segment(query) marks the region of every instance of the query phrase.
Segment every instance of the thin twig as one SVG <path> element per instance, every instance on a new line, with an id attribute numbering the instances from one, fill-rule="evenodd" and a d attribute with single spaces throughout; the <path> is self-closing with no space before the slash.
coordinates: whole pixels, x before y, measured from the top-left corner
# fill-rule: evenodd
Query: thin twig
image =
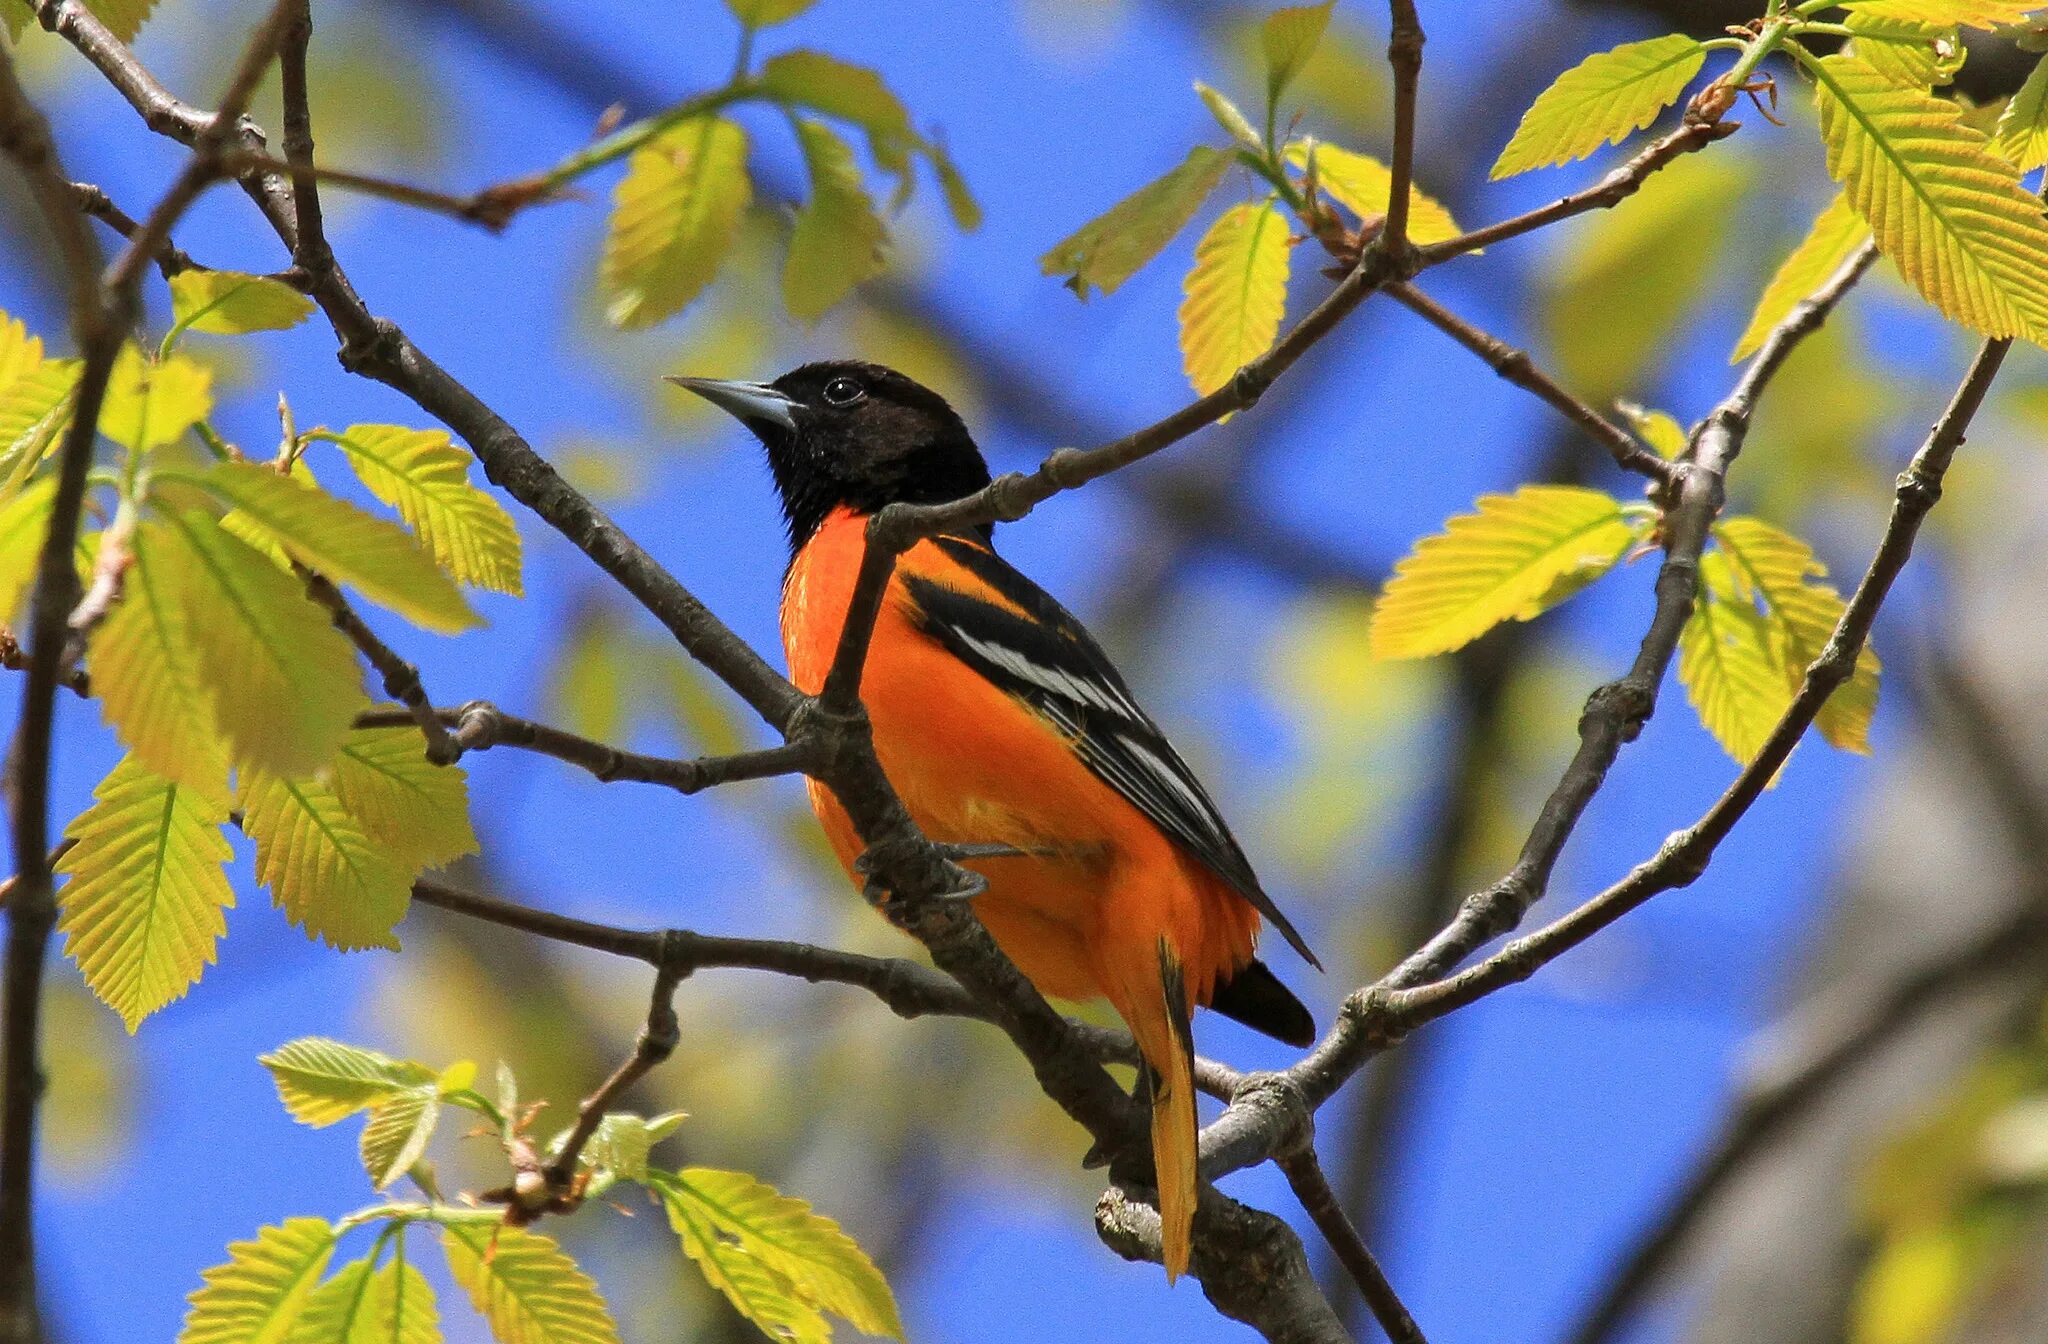
<path id="1" fill-rule="evenodd" d="M 1374 1316 L 1393 1344 L 1428 1344 L 1423 1333 L 1358 1232 L 1344 1212 L 1328 1182 L 1313 1149 L 1305 1148 L 1275 1159 L 1295 1195 L 1347 1271 Z"/>
<path id="2" fill-rule="evenodd" d="M 374 633 L 332 582 L 296 562 L 294 566 L 310 598 L 328 612 L 333 625 L 359 650 L 378 673 L 385 693 L 404 706 L 411 722 L 418 726 L 424 739 L 426 759 L 437 765 L 452 765 L 463 753 L 434 709 L 422 683 L 418 668 L 400 655 Z"/>
<path id="3" fill-rule="evenodd" d="M 142 226 L 124 211 L 98 185 L 74 181 L 70 186 L 78 209 L 103 223 L 126 241 L 131 239 L 141 231 Z M 204 269 L 187 254 L 166 239 L 159 246 L 153 258 L 163 276 L 167 279 L 185 270 Z"/>

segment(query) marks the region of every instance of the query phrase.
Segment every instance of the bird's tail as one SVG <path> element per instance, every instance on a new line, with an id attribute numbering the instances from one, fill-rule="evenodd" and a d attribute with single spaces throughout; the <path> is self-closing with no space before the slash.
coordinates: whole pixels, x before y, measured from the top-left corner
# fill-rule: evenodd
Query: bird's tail
<path id="1" fill-rule="evenodd" d="M 1116 977 L 1115 1005 L 1131 1029 L 1145 1061 L 1151 1108 L 1151 1139 L 1162 1226 L 1163 1263 L 1170 1282 L 1188 1270 L 1192 1224 L 1197 1198 L 1197 1133 L 1191 1021 L 1192 1006 L 1180 957 L 1163 936 L 1156 943 L 1150 965 L 1132 975 Z"/>

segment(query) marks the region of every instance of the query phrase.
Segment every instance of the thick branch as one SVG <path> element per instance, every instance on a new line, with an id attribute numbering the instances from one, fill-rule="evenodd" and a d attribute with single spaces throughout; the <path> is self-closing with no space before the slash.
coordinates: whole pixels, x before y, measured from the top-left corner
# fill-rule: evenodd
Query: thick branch
<path id="1" fill-rule="evenodd" d="M 1414 0 L 1389 0 L 1391 35 L 1387 55 L 1393 82 L 1393 136 L 1388 204 L 1379 235 L 1385 248 L 1395 258 L 1405 258 L 1411 249 L 1408 234 L 1416 138 L 1416 103 L 1425 39 Z"/>

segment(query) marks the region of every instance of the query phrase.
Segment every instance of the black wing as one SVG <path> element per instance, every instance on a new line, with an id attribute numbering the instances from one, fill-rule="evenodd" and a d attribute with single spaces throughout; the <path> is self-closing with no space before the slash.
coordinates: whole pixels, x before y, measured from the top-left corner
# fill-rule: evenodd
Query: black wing
<path id="1" fill-rule="evenodd" d="M 1107 656 L 1083 626 L 1054 599 L 981 543 L 945 536 L 934 541 L 950 557 L 1028 615 L 1023 616 L 921 576 L 905 573 L 902 582 L 919 609 L 922 629 L 985 679 L 1028 705 L 1075 742 L 1077 754 L 1089 769 L 1247 899 L 1309 963 L 1321 964 L 1263 890 L 1248 861 L 1211 799 L 1151 718 L 1139 706 Z"/>

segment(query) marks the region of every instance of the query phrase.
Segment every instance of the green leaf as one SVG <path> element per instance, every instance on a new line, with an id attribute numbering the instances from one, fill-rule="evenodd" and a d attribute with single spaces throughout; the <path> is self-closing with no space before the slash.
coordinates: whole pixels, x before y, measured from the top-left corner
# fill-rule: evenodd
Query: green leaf
<path id="1" fill-rule="evenodd" d="M 282 1102 L 295 1120 L 313 1127 L 324 1127 L 365 1109 L 369 1109 L 408 1090 L 435 1082 L 435 1072 L 413 1061 L 394 1059 L 376 1051 L 321 1037 L 296 1038 L 259 1059 L 274 1079 Z"/>
<path id="2" fill-rule="evenodd" d="M 1954 24 L 1938 24 L 1852 12 L 1847 17 L 1847 26 L 1856 38 L 1850 52 L 1895 82 L 1924 88 L 1948 84 L 1960 68 L 1966 53 Z"/>
<path id="3" fill-rule="evenodd" d="M 1534 485 L 1507 495 L 1481 496 L 1476 513 L 1452 518 L 1442 533 L 1423 539 L 1396 567 L 1375 611 L 1371 629 L 1371 648 L 1376 658 L 1418 658 L 1457 649 L 1504 620 L 1529 620 L 1609 571 L 1638 537 L 1641 527 L 1630 522 L 1618 500 L 1600 491 L 1570 486 Z"/>
<path id="4" fill-rule="evenodd" d="M 2025 173 L 2048 163 L 2048 59 L 2036 63 L 2019 90 L 2006 104 L 1997 123 L 1993 149 Z"/>
<path id="5" fill-rule="evenodd" d="M 1989 152 L 1985 135 L 1966 124 L 1956 103 L 1891 82 L 1869 66 L 1843 55 L 1807 62 L 1817 77 L 1816 94 L 1829 171 L 1872 228 L 1879 246 L 1914 288 L 1946 315 L 1987 336 L 2038 336 L 2048 328 L 2048 223 L 2043 220 L 2041 203 L 2022 186 L 2017 168 Z"/>
<path id="6" fill-rule="evenodd" d="M 800 119 L 797 124 L 812 194 L 797 214 L 781 282 L 785 305 L 800 321 L 813 322 L 846 297 L 854 287 L 878 274 L 883 266 L 887 231 L 863 187 L 853 156 L 845 141 L 820 123 Z"/>
<path id="7" fill-rule="evenodd" d="M 397 1259 L 374 1271 L 368 1257 L 350 1262 L 313 1292 L 286 1344 L 440 1344 L 441 1336 L 432 1285 L 410 1264 Z"/>
<path id="8" fill-rule="evenodd" d="M 383 1191 L 420 1161 L 436 1127 L 440 1109 L 440 1092 L 436 1082 L 401 1091 L 374 1106 L 362 1133 L 360 1143 L 362 1161 L 375 1189 Z"/>
<path id="9" fill-rule="evenodd" d="M 71 403 L 81 365 L 76 359 L 44 360 L 24 368 L 0 390 L 0 498 L 4 498 L 27 481 L 70 422 Z"/>
<path id="10" fill-rule="evenodd" d="M 461 856 L 479 852 L 479 843 L 470 822 L 465 772 L 457 765 L 436 765 L 426 758 L 422 736 L 415 727 L 354 730 L 343 743 L 330 781 L 338 798 L 367 835 L 401 866 L 413 871 L 444 865 Z"/>
<path id="11" fill-rule="evenodd" d="M 344 451 L 357 475 L 374 496 L 394 508 L 436 560 L 457 582 L 517 596 L 522 593 L 522 546 L 515 523 L 492 496 L 469 482 L 470 455 L 441 430 L 414 430 L 392 425 L 357 424 L 337 432 L 321 432 Z"/>
<path id="12" fill-rule="evenodd" d="M 1068 276 L 1067 285 L 1085 300 L 1091 287 L 1107 295 L 1117 289 L 1182 230 L 1219 183 L 1233 160 L 1230 152 L 1197 145 L 1179 166 L 1127 197 L 1050 250 L 1040 261 L 1044 274 Z"/>
<path id="13" fill-rule="evenodd" d="M 304 1308 L 332 1254 L 338 1236 L 329 1224 L 314 1218 L 292 1218 L 282 1224 L 261 1229 L 254 1240 L 230 1243 L 227 1263 L 202 1271 L 204 1286 L 193 1294 L 177 1344 L 275 1344 L 283 1340 Z"/>
<path id="14" fill-rule="evenodd" d="M 1621 400 L 1616 407 L 1635 434 L 1666 460 L 1676 460 L 1688 446 L 1689 437 L 1684 427 L 1669 413 Z"/>
<path id="15" fill-rule="evenodd" d="M 183 996 L 214 960 L 215 943 L 226 931 L 221 912 L 235 903 L 223 868 L 232 851 L 220 829 L 228 822 L 227 804 L 178 785 L 126 756 L 95 790 L 95 804 L 71 823 L 65 832 L 75 843 L 55 867 L 71 879 L 59 892 L 57 930 L 65 936 L 65 949 L 95 994 L 120 1015 L 131 1034 L 147 1015 Z"/>
<path id="16" fill-rule="evenodd" d="M 175 323 L 186 330 L 217 334 L 234 334 L 291 329 L 306 319 L 315 308 L 311 299 L 274 278 L 237 272 L 190 269 L 176 273 L 169 282 Z"/>
<path id="17" fill-rule="evenodd" d="M 1269 15 L 1260 26 L 1260 40 L 1267 72 L 1267 98 L 1269 121 L 1285 91 L 1314 53 L 1327 27 L 1334 0 L 1321 3 L 1282 8 Z"/>
<path id="18" fill-rule="evenodd" d="M 958 229 L 970 232 L 978 229 L 982 221 L 981 209 L 959 169 L 942 147 L 931 147 L 929 151 L 931 167 L 938 178 L 949 213 Z"/>
<path id="19" fill-rule="evenodd" d="M 2029 14 L 2044 8 L 2040 0 L 1841 0 L 1842 7 L 1858 18 L 1884 18 L 1942 25 L 1960 25 L 1989 29 L 2019 23 Z"/>
<path id="20" fill-rule="evenodd" d="M 1751 601 L 1739 592 L 1726 555 L 1712 550 L 1701 557 L 1701 592 L 1679 642 L 1678 676 L 1703 724 L 1737 763 L 1747 765 L 1757 754 L 1791 701 L 1780 650 L 1775 646 L 1773 629 Z"/>
<path id="21" fill-rule="evenodd" d="M 1845 194 L 1838 194 L 1818 217 L 1808 233 L 1772 276 L 1730 358 L 1737 363 L 1755 352 L 1798 304 L 1814 294 L 1870 239 L 1871 230 Z"/>
<path id="22" fill-rule="evenodd" d="M 1306 170 L 1312 155 L 1317 186 L 1368 224 L 1383 219 L 1391 198 L 1392 169 L 1373 157 L 1307 138 L 1288 145 L 1286 159 L 1298 168 Z M 1464 232 L 1445 206 L 1411 185 L 1408 234 L 1411 242 L 1426 245 L 1460 236 Z"/>
<path id="23" fill-rule="evenodd" d="M 866 1334 L 902 1339 L 903 1328 L 891 1288 L 866 1254 L 830 1219 L 814 1212 L 806 1202 L 783 1194 L 745 1173 L 695 1167 L 660 1176 L 655 1187 L 687 1252 L 742 1311 L 772 1333 L 787 1321 L 757 1318 L 727 1282 L 747 1283 L 744 1273 L 735 1278 L 737 1259 L 752 1261 L 789 1286 L 797 1303 L 814 1304 L 843 1318 Z"/>
<path id="24" fill-rule="evenodd" d="M 309 933 L 338 948 L 399 947 L 393 930 L 407 912 L 413 873 L 369 835 L 328 785 L 310 777 L 296 779 L 251 772 L 243 784 L 244 825 L 256 842 L 256 876 L 290 918 Z"/>
<path id="25" fill-rule="evenodd" d="M 1218 218 L 1197 246 L 1194 266 L 1184 282 L 1185 299 L 1179 311 L 1180 339 L 1186 373 L 1197 392 L 1206 395 L 1227 383 L 1241 367 L 1269 349 L 1278 335 L 1286 302 L 1290 245 L 1287 218 L 1270 203 L 1233 205 Z"/>
<path id="26" fill-rule="evenodd" d="M 56 487 L 56 478 L 48 475 L 13 496 L 0 501 L 0 626 L 7 626 L 23 614 L 37 574 Z"/>
<path id="27" fill-rule="evenodd" d="M 216 798 L 227 798 L 228 754 L 216 723 L 213 699 L 202 674 L 200 655 L 181 596 L 193 581 L 191 550 L 157 522 L 145 522 L 128 540 L 132 561 L 124 578 L 121 599 L 90 636 L 85 662 L 106 721 L 139 762 L 165 778 Z"/>
<path id="28" fill-rule="evenodd" d="M 1729 517 L 1715 524 L 1714 537 L 1728 551 L 1738 581 L 1761 596 L 1782 638 L 1787 692 L 1796 691 L 1807 667 L 1820 657 L 1844 610 L 1843 600 L 1833 587 L 1821 581 L 1828 572 L 1803 541 L 1755 517 Z M 1833 693 L 1814 721 L 1823 739 L 1839 749 L 1868 754 L 1868 731 L 1878 703 L 1881 669 L 1878 657 L 1865 643 L 1851 678 Z"/>
<path id="29" fill-rule="evenodd" d="M 759 79 L 766 94 L 786 106 L 800 107 L 859 126 L 866 133 L 875 162 L 887 171 L 900 174 L 908 169 L 910 155 L 921 143 L 904 105 L 875 71 L 818 51 L 799 49 L 777 55 L 763 64 Z"/>
<path id="30" fill-rule="evenodd" d="M 442 1230 L 451 1276 L 468 1294 L 476 1310 L 485 1317 L 498 1344 L 618 1344 L 617 1329 L 596 1285 L 550 1237 L 509 1226 L 449 1225 Z"/>
<path id="31" fill-rule="evenodd" d="M 1250 152 L 1263 155 L 1264 147 L 1261 137 L 1241 110 L 1221 91 L 1201 81 L 1196 81 L 1194 87 L 1199 97 L 1222 129 Z"/>
<path id="32" fill-rule="evenodd" d="M 751 28 L 759 28 L 780 24 L 796 17 L 813 6 L 817 0 L 726 0 L 727 7 L 742 23 Z"/>
<path id="33" fill-rule="evenodd" d="M 239 765 L 286 774 L 307 774 L 328 765 L 357 713 L 368 706 L 352 646 L 305 596 L 298 582 L 202 512 L 172 515 L 151 546 L 185 551 L 169 561 L 178 603 L 197 652 L 202 681 L 213 700 L 214 719 Z"/>
<path id="34" fill-rule="evenodd" d="M 233 461 L 218 463 L 201 472 L 159 472 L 159 480 L 179 480 L 199 486 L 231 506 L 244 524 L 326 578 L 356 588 L 368 599 L 394 611 L 426 629 L 455 634 L 481 623 L 452 581 L 419 543 L 401 527 L 322 491 L 294 481 L 263 465 Z"/>
<path id="35" fill-rule="evenodd" d="M 653 1145 L 674 1132 L 688 1116 L 678 1110 L 649 1118 L 629 1113 L 613 1112 L 604 1117 L 580 1154 L 580 1166 L 589 1170 L 605 1172 L 619 1179 L 645 1181 L 648 1176 L 648 1156 Z M 570 1131 L 566 1130 L 556 1138 L 552 1151 L 559 1152 Z"/>
<path id="36" fill-rule="evenodd" d="M 1489 173 L 1496 180 L 1540 167 L 1565 163 L 1585 156 L 1650 124 L 1663 108 L 1674 102 L 1702 67 L 1707 49 L 1692 37 L 1676 34 L 1621 45 L 1590 57 L 1563 74 L 1535 100 Z"/>
<path id="37" fill-rule="evenodd" d="M 210 369 L 184 355 L 174 354 L 160 361 L 147 360 L 133 344 L 122 347 L 113 368 L 98 421 L 98 431 L 116 443 L 136 451 L 148 451 L 176 441 L 209 415 L 213 406 Z"/>
<path id="38" fill-rule="evenodd" d="M 727 257 L 752 198 L 747 135 L 738 124 L 724 118 L 706 117 L 683 122 L 663 132 L 630 156 L 627 173 L 615 189 L 599 279 L 609 321 L 618 327 L 643 329 L 685 308 L 712 281 Z"/>

